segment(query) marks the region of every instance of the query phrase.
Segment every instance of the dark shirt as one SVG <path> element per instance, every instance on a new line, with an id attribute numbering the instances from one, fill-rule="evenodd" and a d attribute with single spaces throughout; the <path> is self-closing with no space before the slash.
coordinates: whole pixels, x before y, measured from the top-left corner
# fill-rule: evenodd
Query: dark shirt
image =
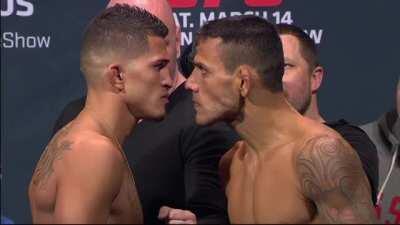
<path id="1" fill-rule="evenodd" d="M 160 207 L 164 205 L 175 208 L 187 209 L 196 214 L 199 223 L 208 223 L 221 224 L 228 223 L 225 194 L 221 187 L 218 170 L 218 163 L 221 157 L 238 139 L 236 132 L 224 123 L 218 123 L 212 126 L 206 127 L 197 126 L 194 121 L 194 111 L 191 92 L 185 89 L 181 84 L 171 95 L 167 107 L 167 114 L 164 120 L 159 122 L 144 120 L 135 127 L 131 135 L 126 140 L 124 147 L 128 160 L 133 172 L 144 214 L 144 222 L 150 224 L 164 223 L 157 218 Z M 84 105 L 84 97 L 69 104 L 64 110 L 57 122 L 55 128 L 55 132 L 72 120 L 82 109 Z"/>
<path id="2" fill-rule="evenodd" d="M 377 195 L 377 191 L 379 183 L 379 165 L 377 152 L 376 148 L 374 144 L 365 132 L 360 128 L 356 126 L 350 124 L 342 119 L 338 121 L 326 122 L 325 124 L 335 130 L 354 148 L 358 155 L 360 159 L 365 173 L 369 181 L 371 188 L 371 197 L 374 204 L 375 204 Z"/>

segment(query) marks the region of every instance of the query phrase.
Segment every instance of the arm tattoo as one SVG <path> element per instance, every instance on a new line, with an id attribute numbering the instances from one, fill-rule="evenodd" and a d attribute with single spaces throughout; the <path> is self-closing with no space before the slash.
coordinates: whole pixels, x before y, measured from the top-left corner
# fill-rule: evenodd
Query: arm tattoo
<path id="1" fill-rule="evenodd" d="M 64 138 L 68 134 L 69 128 L 69 124 L 63 128 L 55 135 L 47 146 L 45 150 L 42 154 L 33 175 L 32 182 L 35 186 L 39 185 L 41 187 L 46 184 L 49 178 L 54 171 L 53 166 L 54 161 L 62 159 L 64 151 L 71 149 L 72 141 Z"/>
<path id="2" fill-rule="evenodd" d="M 326 223 L 350 223 L 354 222 L 367 223 L 371 223 L 375 221 L 373 206 L 370 197 L 370 192 L 368 183 L 362 169 L 361 163 L 358 157 L 348 144 L 339 138 L 328 136 L 320 136 L 312 139 L 307 142 L 303 151 L 298 154 L 296 161 L 296 166 L 299 177 L 302 190 L 306 197 L 316 205 L 317 209 L 316 219 Z"/>

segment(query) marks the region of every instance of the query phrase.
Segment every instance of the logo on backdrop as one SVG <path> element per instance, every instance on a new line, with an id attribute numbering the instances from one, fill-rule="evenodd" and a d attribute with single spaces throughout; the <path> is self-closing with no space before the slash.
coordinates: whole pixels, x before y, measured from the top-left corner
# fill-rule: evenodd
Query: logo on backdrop
<path id="1" fill-rule="evenodd" d="M 279 7 L 283 5 L 284 0 L 236 0 L 243 5 L 241 10 L 230 11 L 222 9 L 222 3 L 233 0 L 206 0 L 202 1 L 196 0 L 168 0 L 174 10 L 174 18 L 177 24 L 179 24 L 181 29 L 181 46 L 186 46 L 193 42 L 194 34 L 201 26 L 210 21 L 231 16 L 244 15 L 254 15 L 262 17 L 273 23 L 278 24 L 280 23 L 293 24 L 295 20 L 292 10 L 280 10 Z M 322 39 L 323 29 L 306 29 L 305 32 L 309 34 L 316 44 L 320 44 Z"/>
<path id="2" fill-rule="evenodd" d="M 24 17 L 28 17 L 33 15 L 34 11 L 34 6 L 30 1 L 24 0 L 1 0 L 1 17 L 5 17 L 13 15 Z"/>
<path id="3" fill-rule="evenodd" d="M 5 49 L 20 48 L 27 49 L 46 48 L 50 48 L 51 36 L 33 35 L 28 35 L 21 30 L 19 31 L 2 31 L 0 39 L 0 47 Z M 34 7 L 33 0 L 1 0 L 1 8 L 2 26 L 7 23 L 7 19 L 16 19 L 14 18 L 7 18 L 10 17 L 14 17 L 14 16 L 26 18 L 32 16 L 34 13 Z M 24 20 L 21 20 L 21 26 L 18 27 L 23 27 Z M 6 25 L 3 27 L 7 27 Z"/>

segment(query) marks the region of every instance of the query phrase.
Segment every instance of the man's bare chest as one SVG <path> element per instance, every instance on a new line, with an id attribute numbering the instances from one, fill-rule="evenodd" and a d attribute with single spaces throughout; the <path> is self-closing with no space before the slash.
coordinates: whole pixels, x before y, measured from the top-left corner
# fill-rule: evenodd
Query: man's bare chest
<path id="1" fill-rule="evenodd" d="M 270 159 L 254 155 L 247 155 L 243 152 L 239 152 L 233 157 L 230 172 L 230 179 L 227 186 L 226 192 L 228 200 L 228 206 L 229 216 L 232 223 L 280 223 L 305 222 L 309 221 L 309 211 L 305 201 L 299 191 L 294 168 L 287 155 L 277 155 Z"/>

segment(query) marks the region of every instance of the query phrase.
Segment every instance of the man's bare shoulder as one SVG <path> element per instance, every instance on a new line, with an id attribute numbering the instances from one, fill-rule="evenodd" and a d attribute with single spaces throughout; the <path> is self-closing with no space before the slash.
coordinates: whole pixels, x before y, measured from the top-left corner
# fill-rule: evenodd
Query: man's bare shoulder
<path id="1" fill-rule="evenodd" d="M 362 168 L 360 160 L 355 152 L 349 144 L 340 136 L 333 132 L 324 132 L 319 135 L 310 137 L 305 143 L 296 156 L 296 170 L 301 190 L 305 198 L 312 202 L 316 205 L 317 209 L 316 221 L 325 223 L 330 222 L 336 223 L 343 222 L 365 222 L 374 221 L 372 203 L 370 200 L 370 192 L 368 182 Z"/>
<path id="2" fill-rule="evenodd" d="M 233 158 L 238 151 L 243 150 L 244 146 L 244 141 L 240 140 L 242 141 L 237 141 L 234 146 L 225 153 L 220 160 L 219 165 L 219 172 L 222 182 L 222 186 L 225 187 L 230 178 L 230 169 L 232 162 Z"/>
<path id="3" fill-rule="evenodd" d="M 69 124 L 56 133 L 47 146 L 38 163 L 32 178 L 32 184 L 37 185 L 45 185 L 51 176 L 55 176 L 59 178 L 64 175 L 69 176 L 70 172 L 76 170 L 90 170 L 95 167 L 99 173 L 103 170 L 109 168 L 113 168 L 117 171 L 119 170 L 124 161 L 123 155 L 116 145 L 111 142 L 111 140 L 106 137 L 95 132 L 76 127 L 72 124 Z"/>
<path id="4" fill-rule="evenodd" d="M 36 166 L 32 179 L 32 183 L 34 186 L 38 186 L 46 185 L 48 180 L 53 177 L 55 172 L 54 168 L 54 164 L 62 160 L 67 152 L 71 151 L 74 143 L 69 137 L 71 130 L 71 122 L 57 132 L 52 138 L 46 147 L 41 156 Z"/>
<path id="5" fill-rule="evenodd" d="M 351 146 L 338 134 L 334 131 L 329 130 L 329 128 L 324 128 L 324 132 L 315 132 L 311 135 L 305 139 L 304 149 L 301 150 L 306 151 L 311 151 L 316 149 L 314 148 L 323 147 L 341 147 L 339 148 L 347 151 L 351 151 Z M 321 148 L 324 149 L 326 148 Z"/>
<path id="6" fill-rule="evenodd" d="M 91 131 L 78 131 L 71 134 L 70 138 L 71 142 L 70 151 L 65 155 L 65 159 L 63 163 L 65 167 L 74 167 L 78 165 L 86 167 L 94 166 L 98 166 L 103 168 L 112 167 L 119 165 L 124 163 L 124 158 L 122 154 L 122 149 L 119 149 L 117 145 L 108 138 L 98 133 Z"/>
<path id="7" fill-rule="evenodd" d="M 232 160 L 234 156 L 237 152 L 238 151 L 244 148 L 244 141 L 237 141 L 234 146 L 230 149 L 222 156 L 220 161 L 219 164 L 220 171 L 223 170 L 229 169 L 229 165 L 230 165 Z"/>
<path id="8" fill-rule="evenodd" d="M 329 150 L 338 149 L 342 150 L 339 152 L 353 152 L 352 148 L 343 138 L 343 137 L 334 130 L 327 126 L 321 123 L 312 120 L 308 118 L 303 118 L 303 125 L 306 129 L 303 136 L 299 140 L 298 144 L 299 144 L 298 148 L 296 151 L 296 156 L 299 154 L 304 154 L 314 152 L 321 149 L 325 152 Z M 337 151 L 334 152 L 338 153 Z"/>
<path id="9" fill-rule="evenodd" d="M 349 166 L 353 165 L 362 166 L 357 155 L 351 146 L 339 135 L 333 132 L 327 131 L 329 132 L 322 132 L 313 136 L 309 137 L 305 140 L 303 145 L 298 151 L 295 155 L 295 160 L 297 164 L 297 168 L 305 169 L 304 167 L 312 162 L 312 165 L 318 165 L 322 166 L 327 167 L 331 166 L 336 168 L 341 166 Z"/>
<path id="10" fill-rule="evenodd" d="M 243 149 L 243 148 L 245 144 L 243 140 L 239 140 L 241 141 L 237 141 L 223 156 L 221 160 L 221 161 L 226 160 L 228 160 L 229 161 L 238 150 Z"/>

